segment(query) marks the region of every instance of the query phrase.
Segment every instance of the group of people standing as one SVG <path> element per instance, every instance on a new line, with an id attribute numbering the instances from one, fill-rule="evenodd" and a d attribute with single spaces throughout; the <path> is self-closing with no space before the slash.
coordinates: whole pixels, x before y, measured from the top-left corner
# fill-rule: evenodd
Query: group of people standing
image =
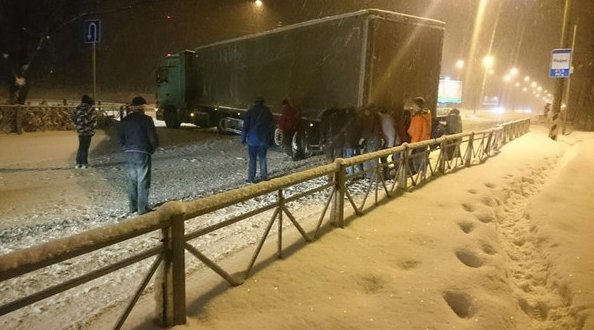
<path id="1" fill-rule="evenodd" d="M 351 108 L 341 109 L 335 108 L 327 110 L 322 114 L 320 126 L 321 140 L 327 161 L 332 161 L 339 157 L 351 157 L 359 154 L 371 152 L 400 145 L 404 143 L 413 143 L 428 140 L 444 134 L 455 134 L 463 131 L 458 109 L 453 109 L 446 119 L 445 125 L 432 118 L 431 111 L 426 107 L 425 100 L 421 97 L 417 97 L 412 100 L 412 111 L 405 109 L 400 111 L 372 105 L 359 109 Z M 412 173 L 416 173 L 424 169 L 426 148 L 418 148 L 413 150 L 409 166 Z M 367 160 L 362 166 L 368 178 L 373 175 L 370 169 L 375 168 L 376 162 Z M 393 177 L 387 159 L 382 159 L 384 177 Z M 353 174 L 362 169 L 359 167 L 347 168 L 347 174 Z M 394 164 L 398 166 L 399 154 L 393 154 L 392 159 Z"/>
<path id="2" fill-rule="evenodd" d="M 349 108 L 332 108 L 322 113 L 320 125 L 320 141 L 329 162 L 339 157 L 349 157 L 407 143 L 413 143 L 435 138 L 435 127 L 432 128 L 432 116 L 421 96 L 413 99 L 412 110 L 390 111 L 385 107 L 368 106 L 361 109 Z M 118 134 L 121 147 L 127 158 L 129 212 L 141 214 L 150 211 L 148 195 L 151 183 L 151 156 L 160 144 L 152 118 L 144 113 L 146 102 L 144 98 L 138 96 L 132 99 L 129 114 L 121 120 Z M 267 155 L 268 148 L 273 144 L 274 132 L 276 127 L 272 112 L 261 97 L 257 97 L 245 115 L 241 137 L 242 144 L 247 145 L 248 157 L 247 183 L 268 180 Z M 92 97 L 84 95 L 72 114 L 79 138 L 79 146 L 77 152 L 75 169 L 87 168 L 89 147 L 97 125 L 97 115 Z M 292 156 L 292 139 L 299 126 L 300 114 L 286 99 L 281 102 L 281 116 L 279 120 L 279 127 L 283 133 L 283 150 Z M 458 109 L 453 109 L 446 121 L 445 134 L 453 134 L 462 132 L 462 125 Z M 415 173 L 423 169 L 426 149 L 417 147 L 412 154 L 411 171 Z M 362 165 L 368 177 L 372 176 L 371 169 L 376 167 L 375 161 L 367 161 Z M 386 158 L 382 159 L 384 177 L 392 177 Z M 361 169 L 357 167 L 347 168 L 349 174 L 353 174 Z M 394 165 L 398 164 L 399 154 L 392 155 Z M 258 164 L 260 177 L 256 178 Z"/>

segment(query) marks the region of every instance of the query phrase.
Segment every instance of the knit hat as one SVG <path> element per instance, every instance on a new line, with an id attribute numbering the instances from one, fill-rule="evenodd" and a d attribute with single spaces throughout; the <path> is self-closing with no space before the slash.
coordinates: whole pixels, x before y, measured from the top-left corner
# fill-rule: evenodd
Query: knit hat
<path id="1" fill-rule="evenodd" d="M 421 108 L 425 107 L 425 99 L 422 97 L 415 97 L 412 102 Z"/>
<path id="2" fill-rule="evenodd" d="M 136 106 L 145 105 L 147 103 L 145 99 L 141 96 L 137 96 L 132 99 L 132 106 Z"/>
<path id="3" fill-rule="evenodd" d="M 87 104 L 89 105 L 93 105 L 94 103 L 93 99 L 89 96 L 87 95 L 83 95 L 81 99 L 81 103 Z"/>

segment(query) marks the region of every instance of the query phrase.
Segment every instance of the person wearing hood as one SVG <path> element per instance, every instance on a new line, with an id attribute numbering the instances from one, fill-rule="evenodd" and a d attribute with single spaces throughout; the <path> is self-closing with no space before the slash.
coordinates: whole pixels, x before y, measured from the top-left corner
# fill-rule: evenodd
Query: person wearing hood
<path id="1" fill-rule="evenodd" d="M 451 110 L 446 118 L 446 134 L 449 135 L 461 133 L 463 132 L 462 121 L 459 110 L 455 108 Z M 445 155 L 447 160 L 451 160 L 454 157 L 460 157 L 460 145 L 461 139 L 460 138 L 456 139 L 452 139 L 447 143 L 449 144 L 445 149 Z"/>
<path id="2" fill-rule="evenodd" d="M 431 138 L 432 127 L 431 126 L 432 119 L 431 112 L 426 107 L 424 98 L 420 97 L 413 98 L 413 114 L 410 125 L 408 129 L 408 133 L 410 136 L 412 143 L 428 140 Z M 425 156 L 426 148 L 417 148 L 412 151 L 412 159 L 413 166 L 412 170 L 413 174 L 425 168 Z"/>
<path id="3" fill-rule="evenodd" d="M 78 134 L 79 144 L 76 157 L 76 162 L 75 169 L 88 168 L 88 153 L 92 137 L 95 133 L 95 130 L 97 126 L 97 116 L 94 106 L 93 108 L 94 101 L 89 95 L 82 95 L 81 104 L 76 107 L 73 113 L 73 120 Z"/>
<path id="4" fill-rule="evenodd" d="M 248 173 L 246 182 L 251 183 L 256 183 L 256 163 L 259 162 L 260 174 L 260 180 L 264 181 L 268 180 L 267 162 L 267 152 L 275 126 L 273 116 L 269 107 L 265 105 L 265 100 L 261 97 L 257 97 L 254 104 L 247 112 L 244 119 L 241 138 L 242 144 L 247 144 L 248 154 Z"/>
<path id="5" fill-rule="evenodd" d="M 129 208 L 130 215 L 135 213 L 142 214 L 151 211 L 149 204 L 149 191 L 151 183 L 151 157 L 158 146 L 159 142 L 154 123 L 152 118 L 144 113 L 146 101 L 143 97 L 137 96 L 132 100 L 131 111 L 121 122 L 119 133 L 120 145 L 126 155 L 128 166 L 129 186 L 128 190 Z"/>

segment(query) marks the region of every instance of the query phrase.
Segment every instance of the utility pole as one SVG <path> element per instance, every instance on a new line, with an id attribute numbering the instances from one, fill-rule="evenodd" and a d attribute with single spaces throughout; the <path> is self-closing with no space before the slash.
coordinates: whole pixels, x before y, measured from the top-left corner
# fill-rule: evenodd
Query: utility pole
<path id="1" fill-rule="evenodd" d="M 553 121 L 549 133 L 549 137 L 554 140 L 557 140 L 557 137 L 559 129 L 559 119 L 563 95 L 563 91 L 565 84 L 565 78 L 556 78 L 554 88 L 554 98 L 552 106 L 553 116 Z M 561 36 L 561 40 L 560 44 L 561 48 L 568 48 L 569 35 L 570 19 L 572 0 L 566 0 L 565 4 L 562 27 Z"/>
<path id="2" fill-rule="evenodd" d="M 571 77 L 573 66 L 571 66 L 570 72 L 570 76 L 568 79 L 566 86 L 566 90 L 565 94 L 566 100 L 566 108 L 564 112 L 563 119 L 562 134 L 565 135 L 566 133 L 566 126 L 567 120 L 568 110 L 570 99 L 570 91 Z M 573 52 L 575 52 L 575 46 L 577 30 L 577 24 L 575 24 L 573 30 L 572 47 L 571 45 L 572 51 Z"/>

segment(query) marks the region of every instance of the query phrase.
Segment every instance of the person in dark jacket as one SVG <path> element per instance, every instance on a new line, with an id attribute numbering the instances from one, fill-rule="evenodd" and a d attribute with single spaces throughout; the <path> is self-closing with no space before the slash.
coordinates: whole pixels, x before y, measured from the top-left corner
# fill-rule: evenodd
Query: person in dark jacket
<path id="1" fill-rule="evenodd" d="M 461 133 L 463 132 L 462 121 L 459 110 L 455 108 L 451 110 L 446 118 L 446 134 L 449 135 Z M 448 145 L 445 149 L 446 160 L 450 160 L 456 157 L 460 157 L 460 145 L 461 139 L 452 139 L 448 141 Z"/>
<path id="2" fill-rule="evenodd" d="M 248 152 L 248 174 L 247 183 L 256 183 L 256 163 L 258 159 L 260 170 L 260 180 L 268 180 L 267 163 L 267 151 L 271 141 L 275 125 L 271 111 L 266 105 L 262 97 L 257 97 L 254 104 L 247 112 L 244 118 L 242 133 L 242 143 L 247 144 Z"/>
<path id="3" fill-rule="evenodd" d="M 283 151 L 288 155 L 293 157 L 292 144 L 293 137 L 297 130 L 300 115 L 298 110 L 290 104 L 290 102 L 286 99 L 284 99 L 281 104 L 281 114 L 278 125 L 280 130 L 282 131 L 282 141 Z"/>
<path id="4" fill-rule="evenodd" d="M 81 104 L 76 107 L 73 113 L 73 121 L 76 126 L 76 129 L 78 134 L 79 144 L 76 157 L 76 162 L 75 169 L 88 168 L 88 153 L 92 137 L 94 135 L 97 124 L 97 116 L 94 106 L 93 108 L 94 101 L 89 95 L 82 95 Z"/>
<path id="5" fill-rule="evenodd" d="M 138 212 L 139 215 L 150 211 L 149 202 L 149 191 L 151 183 L 151 157 L 158 146 L 158 138 L 154 124 L 153 119 L 144 113 L 144 109 L 146 102 L 143 97 L 138 96 L 132 99 L 131 112 L 121 122 L 119 133 L 120 145 L 126 155 L 128 165 L 129 185 L 128 194 L 130 215 Z"/>
<path id="6" fill-rule="evenodd" d="M 382 131 L 381 120 L 378 114 L 378 108 L 372 104 L 362 109 L 363 111 L 359 117 L 361 124 L 361 137 L 364 153 L 374 152 L 380 150 L 382 145 L 382 138 L 383 134 Z M 373 178 L 376 165 L 376 161 L 374 160 L 364 161 L 363 166 L 366 177 L 369 179 Z"/>
<path id="7" fill-rule="evenodd" d="M 345 140 L 344 130 L 345 131 L 346 120 L 345 109 L 331 108 L 323 112 L 320 118 L 320 141 L 323 146 L 324 153 L 325 153 L 327 162 L 333 162 L 337 157 L 342 157 Z"/>
<path id="8" fill-rule="evenodd" d="M 343 157 L 347 158 L 359 155 L 361 154 L 361 148 L 360 144 L 361 136 L 361 124 L 358 118 L 358 112 L 356 108 L 347 108 L 345 112 L 345 116 L 346 122 L 344 130 L 344 146 Z M 361 163 L 357 165 L 348 167 L 347 170 L 347 174 L 351 175 L 356 173 L 362 170 Z"/>

